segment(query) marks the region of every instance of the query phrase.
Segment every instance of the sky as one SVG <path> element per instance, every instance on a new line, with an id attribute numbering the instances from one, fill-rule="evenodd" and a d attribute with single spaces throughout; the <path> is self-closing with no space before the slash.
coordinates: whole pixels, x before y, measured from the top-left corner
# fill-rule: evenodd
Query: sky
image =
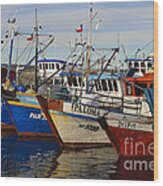
<path id="1" fill-rule="evenodd" d="M 82 22 L 84 31 L 83 34 L 86 39 L 88 33 L 88 29 L 89 7 L 90 7 L 89 3 L 63 3 L 61 4 L 32 4 L 10 5 L 1 5 L 1 39 L 5 41 L 5 33 L 9 28 L 7 20 L 15 15 L 17 20 L 16 24 L 19 28 L 19 32 L 31 33 L 35 24 L 34 13 L 36 7 L 38 11 L 38 21 L 42 28 L 40 33 L 45 34 L 52 34 L 55 38 L 53 44 L 49 46 L 44 55 L 48 58 L 66 59 L 70 52 L 74 44 L 76 38 L 80 39 L 80 34 L 76 33 L 75 30 Z M 138 1 L 136 2 L 115 2 L 93 3 L 93 9 L 94 13 L 97 12 L 97 16 L 95 17 L 95 21 L 101 19 L 102 21 L 97 31 L 94 24 L 93 26 L 92 37 L 93 38 L 92 43 L 95 48 L 109 48 L 124 44 L 127 56 L 133 56 L 139 47 L 141 49 L 140 53 L 150 54 L 149 53 L 153 52 L 153 46 L 151 41 L 153 40 L 153 1 Z M 13 59 L 16 59 L 17 51 L 18 53 L 17 46 L 19 47 L 19 55 L 26 44 L 25 45 L 26 39 L 19 40 L 15 38 L 13 54 Z M 8 46 L 7 44 L 1 55 L 2 62 L 8 61 Z M 29 58 L 28 54 L 26 57 L 22 58 L 20 63 L 25 64 Z M 125 58 L 121 50 L 120 58 Z M 144 48 L 149 42 L 149 46 Z"/>

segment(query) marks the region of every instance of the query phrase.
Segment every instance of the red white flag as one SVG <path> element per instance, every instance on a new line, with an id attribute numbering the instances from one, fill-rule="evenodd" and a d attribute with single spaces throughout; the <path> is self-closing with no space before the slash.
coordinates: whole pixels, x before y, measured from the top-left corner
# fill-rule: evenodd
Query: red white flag
<path id="1" fill-rule="evenodd" d="M 76 28 L 76 32 L 78 33 L 83 32 L 83 25 L 81 24 L 80 26 Z"/>
<path id="2" fill-rule="evenodd" d="M 33 40 L 33 35 L 31 35 L 26 38 L 28 42 L 29 41 Z"/>

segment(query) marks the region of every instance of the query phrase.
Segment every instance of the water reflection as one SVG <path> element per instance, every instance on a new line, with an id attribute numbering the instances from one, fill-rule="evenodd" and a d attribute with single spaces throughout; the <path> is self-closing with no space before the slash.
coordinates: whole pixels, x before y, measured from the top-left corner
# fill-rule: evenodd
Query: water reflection
<path id="1" fill-rule="evenodd" d="M 153 181 L 154 179 L 154 161 L 153 157 L 147 157 L 129 158 L 119 157 L 118 161 L 116 163 L 116 173 L 114 173 L 110 175 L 111 179 L 118 180 L 136 180 Z"/>
<path id="2" fill-rule="evenodd" d="M 49 172 L 55 168 L 57 166 L 56 159 L 60 153 L 60 149 L 58 144 L 56 142 L 52 141 L 41 141 L 37 140 L 27 141 L 19 140 L 15 137 L 4 137 L 6 138 L 2 138 L 1 153 L 2 159 L 1 157 L 2 164 L 1 162 L 2 168 L 2 173 L 1 173 L 3 177 L 49 177 Z"/>
<path id="3" fill-rule="evenodd" d="M 1 173 L 3 177 L 39 177 L 52 178 L 91 179 L 102 179 L 141 180 L 153 180 L 153 171 L 145 170 L 144 169 L 140 170 L 136 169 L 137 170 L 129 170 L 133 164 L 128 161 L 126 164 L 127 169 L 124 169 L 124 165 L 127 160 L 123 158 L 119 158 L 113 148 L 111 147 L 87 149 L 78 151 L 68 150 L 63 150 L 62 153 L 59 146 L 56 142 L 52 141 L 39 141 L 41 140 L 24 141 L 11 136 L 2 138 L 1 153 L 2 159 L 1 157 L 2 164 Z M 148 162 L 148 168 L 152 166 L 151 159 L 144 159 Z"/>
<path id="4" fill-rule="evenodd" d="M 74 179 L 72 178 L 85 179 L 110 179 L 109 177 L 110 173 L 114 172 L 113 168 L 115 167 L 114 163 L 117 159 L 117 156 L 113 148 L 110 148 L 106 147 L 104 148 L 90 149 L 78 151 L 63 151 L 61 155 L 57 158 L 58 165 L 52 174 L 51 177 L 65 178 L 69 178 Z"/>

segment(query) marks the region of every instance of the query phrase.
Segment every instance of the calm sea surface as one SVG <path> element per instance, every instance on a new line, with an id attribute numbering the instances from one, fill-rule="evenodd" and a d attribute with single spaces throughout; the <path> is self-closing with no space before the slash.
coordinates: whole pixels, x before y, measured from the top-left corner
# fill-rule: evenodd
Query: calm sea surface
<path id="1" fill-rule="evenodd" d="M 47 178 L 60 178 L 93 179 L 122 179 L 151 180 L 153 172 L 144 171 L 146 173 L 131 171 L 124 171 L 122 167 L 124 160 L 118 158 L 117 154 L 112 147 L 98 148 L 94 148 L 83 150 L 78 151 L 70 150 L 64 150 L 61 152 L 59 145 L 53 141 L 45 141 L 35 140 L 25 141 L 21 140 L 16 137 L 11 136 L 9 137 L 3 137 L 1 141 L 1 175 L 4 177 L 29 177 L 38 178 L 42 177 Z"/>

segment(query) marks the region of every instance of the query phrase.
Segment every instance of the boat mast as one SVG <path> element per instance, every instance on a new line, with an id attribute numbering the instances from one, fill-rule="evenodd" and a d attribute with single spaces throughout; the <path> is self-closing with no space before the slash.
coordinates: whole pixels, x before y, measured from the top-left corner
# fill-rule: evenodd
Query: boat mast
<path id="1" fill-rule="evenodd" d="M 89 83 L 90 67 L 90 61 L 91 53 L 92 37 L 92 22 L 93 10 L 92 3 L 90 3 L 90 11 L 89 9 L 90 15 L 89 25 L 88 40 L 87 50 L 86 59 L 86 92 L 90 92 L 88 91 L 89 87 Z"/>
<path id="2" fill-rule="evenodd" d="M 38 85 L 37 72 L 38 58 L 38 24 L 37 13 L 37 9 L 35 9 L 35 25 L 34 29 L 35 33 L 35 91 L 36 93 L 38 89 Z"/>
<path id="3" fill-rule="evenodd" d="M 15 30 L 14 29 L 14 25 L 16 21 L 16 19 L 14 16 L 13 18 L 8 20 L 8 23 L 11 24 L 11 39 L 10 46 L 9 61 L 7 74 L 6 85 L 5 87 L 7 90 L 10 82 L 10 74 L 11 70 L 12 58 L 13 47 L 14 41 L 14 36 Z"/>

